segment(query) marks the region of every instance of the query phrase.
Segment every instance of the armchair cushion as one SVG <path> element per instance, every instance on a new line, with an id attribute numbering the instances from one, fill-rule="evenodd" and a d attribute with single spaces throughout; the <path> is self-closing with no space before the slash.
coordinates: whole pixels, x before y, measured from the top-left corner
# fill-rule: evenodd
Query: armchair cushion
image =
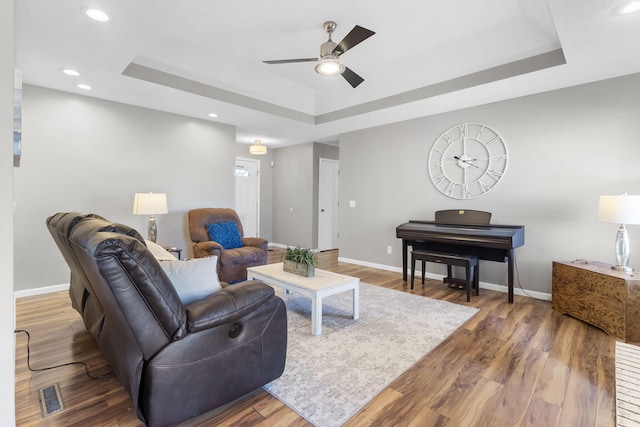
<path id="1" fill-rule="evenodd" d="M 220 223 L 206 224 L 207 230 L 212 241 L 218 242 L 225 249 L 235 249 L 243 246 L 242 237 L 241 237 L 236 222 L 222 222 Z"/>
<path id="2" fill-rule="evenodd" d="M 186 305 L 210 295 L 220 290 L 221 287 L 216 270 L 217 268 L 217 256 L 208 257 L 181 261 L 182 260 L 159 260 L 160 265 L 169 278 L 175 289 L 182 303 Z"/>

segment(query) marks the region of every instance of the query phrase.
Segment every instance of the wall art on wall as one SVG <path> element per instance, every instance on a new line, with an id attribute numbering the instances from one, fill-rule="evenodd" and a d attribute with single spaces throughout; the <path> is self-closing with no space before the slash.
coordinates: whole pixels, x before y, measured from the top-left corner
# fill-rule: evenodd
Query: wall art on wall
<path id="1" fill-rule="evenodd" d="M 457 199 L 473 199 L 484 195 L 494 188 L 503 177 L 506 170 L 508 157 L 506 145 L 502 138 L 496 131 L 485 125 L 476 123 L 463 123 L 449 129 L 440 136 L 433 145 L 430 152 L 428 163 L 429 177 L 439 192 L 449 197 Z"/>

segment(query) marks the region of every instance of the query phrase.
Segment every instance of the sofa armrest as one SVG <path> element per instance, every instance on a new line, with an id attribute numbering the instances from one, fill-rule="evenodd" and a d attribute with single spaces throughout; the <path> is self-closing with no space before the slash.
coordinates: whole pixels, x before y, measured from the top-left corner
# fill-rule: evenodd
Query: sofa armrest
<path id="1" fill-rule="evenodd" d="M 209 256 L 217 255 L 219 260 L 223 249 L 223 247 L 218 243 L 214 241 L 207 241 L 203 242 L 198 242 L 193 245 L 194 258 L 201 258 Z"/>
<path id="2" fill-rule="evenodd" d="M 267 252 L 268 249 L 268 242 L 266 239 L 255 237 L 243 237 L 242 240 L 244 246 L 250 246 L 260 248 Z"/>
<path id="3" fill-rule="evenodd" d="M 251 280 L 226 287 L 215 293 L 200 300 L 194 302 L 186 306 L 188 329 L 190 333 L 194 333 L 203 330 L 211 328 L 240 318 L 251 312 L 274 296 L 274 289 L 270 286 L 258 281 Z"/>

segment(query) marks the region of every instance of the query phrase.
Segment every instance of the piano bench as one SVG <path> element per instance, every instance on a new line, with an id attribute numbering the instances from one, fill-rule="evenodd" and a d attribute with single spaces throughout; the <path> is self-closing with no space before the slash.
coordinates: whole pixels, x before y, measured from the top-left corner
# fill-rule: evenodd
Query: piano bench
<path id="1" fill-rule="evenodd" d="M 449 271 L 451 266 L 460 266 L 465 267 L 466 273 L 466 280 L 456 280 L 464 284 L 467 294 L 467 302 L 470 302 L 471 288 L 475 287 L 476 291 L 476 295 L 479 295 L 479 257 L 475 255 L 468 255 L 419 250 L 413 250 L 411 260 L 411 289 L 414 289 L 415 267 L 416 261 L 422 261 L 422 283 L 424 286 L 425 280 L 425 262 L 430 262 L 446 264 Z M 448 276 L 449 281 L 453 281 Z"/>

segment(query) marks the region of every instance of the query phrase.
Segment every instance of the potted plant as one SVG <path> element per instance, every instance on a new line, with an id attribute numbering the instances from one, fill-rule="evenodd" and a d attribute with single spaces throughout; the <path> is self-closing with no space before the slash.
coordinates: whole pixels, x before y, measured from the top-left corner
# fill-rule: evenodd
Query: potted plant
<path id="1" fill-rule="evenodd" d="M 287 247 L 283 259 L 283 270 L 289 272 L 307 277 L 313 276 L 315 271 L 315 262 L 314 253 L 309 249 L 297 247 Z"/>

